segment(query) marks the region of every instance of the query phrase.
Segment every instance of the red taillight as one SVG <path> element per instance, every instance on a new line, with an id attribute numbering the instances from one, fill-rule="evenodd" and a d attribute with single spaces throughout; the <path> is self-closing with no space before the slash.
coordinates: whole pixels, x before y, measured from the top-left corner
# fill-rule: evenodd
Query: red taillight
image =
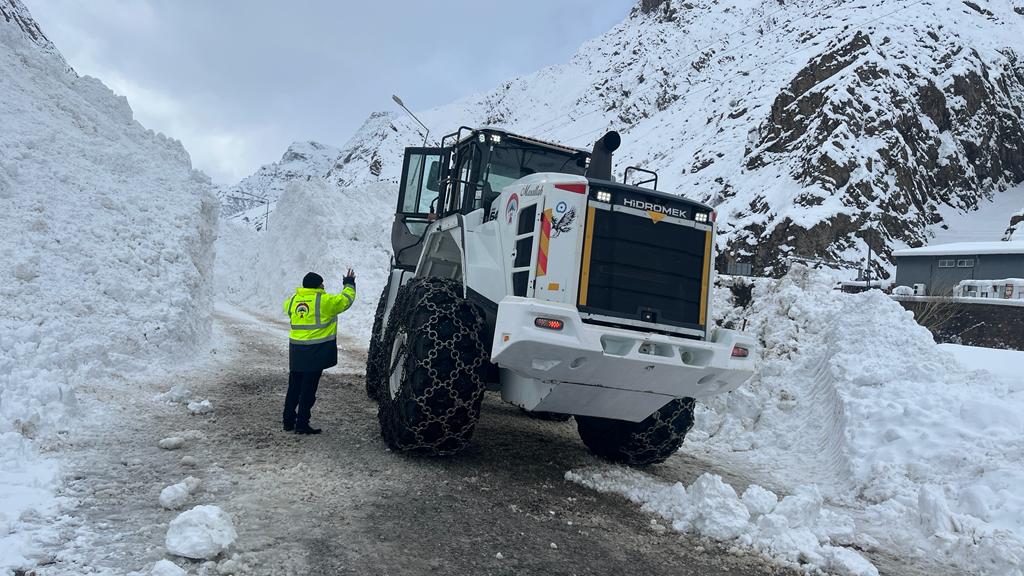
<path id="1" fill-rule="evenodd" d="M 555 184 L 554 186 L 555 188 L 579 194 L 586 194 L 587 184 L 583 183 L 574 183 L 572 184 Z"/>
<path id="2" fill-rule="evenodd" d="M 564 323 L 560 320 L 548 318 L 543 318 L 539 317 L 535 319 L 535 326 L 542 328 L 553 330 L 562 330 Z"/>
<path id="3" fill-rule="evenodd" d="M 710 222 L 715 223 L 717 219 L 717 212 L 718 211 L 712 210 L 710 214 Z"/>
<path id="4" fill-rule="evenodd" d="M 749 349 L 739 346 L 734 346 L 730 355 L 734 358 L 747 358 L 749 355 Z"/>

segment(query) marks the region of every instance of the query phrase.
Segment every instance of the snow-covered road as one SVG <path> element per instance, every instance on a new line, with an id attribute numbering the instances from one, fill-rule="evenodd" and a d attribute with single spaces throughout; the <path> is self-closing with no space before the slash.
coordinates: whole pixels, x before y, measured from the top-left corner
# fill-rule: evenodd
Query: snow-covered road
<path id="1" fill-rule="evenodd" d="M 326 430 L 320 437 L 298 437 L 279 430 L 286 348 L 281 325 L 232 310 L 220 310 L 216 323 L 217 347 L 210 362 L 166 381 L 109 383 L 79 392 L 82 409 L 90 414 L 56 451 L 64 457 L 71 476 L 63 496 L 78 504 L 56 523 L 50 543 L 54 558 L 38 570 L 40 575 L 147 573 L 161 558 L 171 558 L 194 574 L 444 574 L 604 574 L 623 571 L 646 574 L 789 574 L 761 559 L 698 537 L 672 533 L 620 497 L 600 494 L 563 480 L 566 469 L 598 464 L 578 440 L 573 424 L 534 421 L 490 397 L 472 447 L 457 458 L 441 459 L 402 456 L 388 452 L 379 438 L 375 405 L 364 396 L 361 372 L 365 352 L 348 342 L 342 342 L 342 366 L 325 374 L 313 420 Z M 164 540 L 168 525 L 180 511 L 164 510 L 159 503 L 160 490 L 191 475 L 201 482 L 199 489 L 188 495 L 184 510 L 200 504 L 218 505 L 231 515 L 239 537 L 217 568 L 166 555 Z M 153 398 L 176 384 L 190 388 L 192 400 L 209 399 L 213 413 L 192 415 L 183 404 Z M 652 472 L 692 482 L 705 465 L 681 454 Z M 182 437 L 183 446 L 170 450 L 159 447 L 161 439 Z M 110 416 L 98 421 L 99 408 Z"/>

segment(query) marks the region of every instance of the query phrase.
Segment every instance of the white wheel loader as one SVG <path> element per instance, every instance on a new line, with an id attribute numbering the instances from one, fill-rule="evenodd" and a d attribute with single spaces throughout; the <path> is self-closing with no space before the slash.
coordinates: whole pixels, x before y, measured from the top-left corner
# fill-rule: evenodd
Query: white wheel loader
<path id="1" fill-rule="evenodd" d="M 677 451 L 693 421 L 694 399 L 734 390 L 751 376 L 755 361 L 755 341 L 744 333 L 714 328 L 709 312 L 715 250 L 715 213 L 709 206 L 657 191 L 657 174 L 630 166 L 622 180 L 646 178 L 633 186 L 612 181 L 611 154 L 619 146 L 619 134 L 610 131 L 588 152 L 492 129 L 463 129 L 442 139 L 440 148 L 406 148 L 392 238 L 394 254 L 390 278 L 378 305 L 367 364 L 367 393 L 378 402 L 382 436 L 391 449 L 449 455 L 466 447 L 479 416 L 485 389 L 499 390 L 503 399 L 534 415 L 550 418 L 575 416 L 581 438 L 591 451 L 610 460 L 638 466 L 661 461 Z"/>

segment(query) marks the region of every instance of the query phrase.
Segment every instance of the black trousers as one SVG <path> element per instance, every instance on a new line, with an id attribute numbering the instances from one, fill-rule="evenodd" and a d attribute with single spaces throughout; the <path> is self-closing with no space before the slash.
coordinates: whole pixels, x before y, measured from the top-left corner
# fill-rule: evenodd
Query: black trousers
<path id="1" fill-rule="evenodd" d="M 322 370 L 315 371 L 290 371 L 282 421 L 286 425 L 294 425 L 301 428 L 309 425 L 311 410 L 316 400 L 316 394 Z"/>

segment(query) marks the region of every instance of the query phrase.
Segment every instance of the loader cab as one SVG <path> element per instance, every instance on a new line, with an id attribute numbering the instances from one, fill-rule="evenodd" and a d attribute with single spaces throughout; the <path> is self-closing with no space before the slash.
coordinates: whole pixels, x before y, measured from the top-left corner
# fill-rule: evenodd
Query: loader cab
<path id="1" fill-rule="evenodd" d="M 530 139 L 495 129 L 472 129 L 464 127 L 442 139 L 440 148 L 406 148 L 395 220 L 392 231 L 392 241 L 397 266 L 409 270 L 416 268 L 427 227 L 436 219 L 458 214 L 466 215 L 483 208 L 485 221 L 496 217 L 490 205 L 505 186 L 532 173 L 549 172 L 584 175 L 590 157 L 588 151 Z"/>

